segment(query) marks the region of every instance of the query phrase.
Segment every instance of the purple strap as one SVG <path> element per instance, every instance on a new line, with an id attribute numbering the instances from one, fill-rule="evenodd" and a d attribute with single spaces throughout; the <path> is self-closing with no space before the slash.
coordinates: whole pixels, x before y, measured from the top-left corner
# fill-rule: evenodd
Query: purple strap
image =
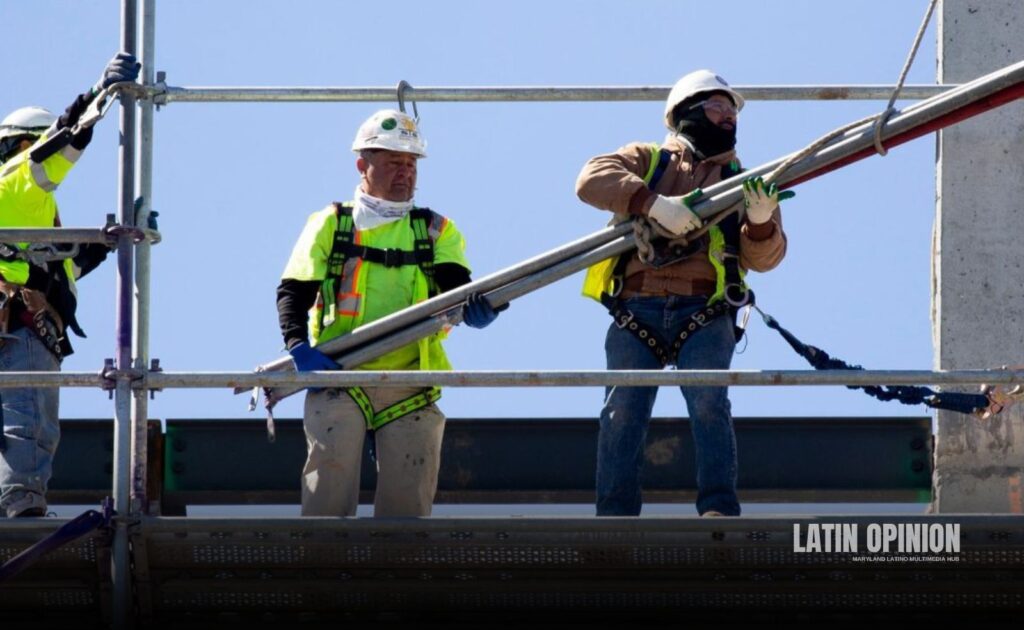
<path id="1" fill-rule="evenodd" d="M 112 500 L 107 496 L 102 503 L 101 511 L 88 510 L 62 526 L 57 530 L 31 546 L 9 560 L 0 567 L 0 583 L 7 581 L 36 562 L 44 555 L 60 547 L 68 544 L 100 528 L 109 527 L 110 521 L 114 513 Z"/>

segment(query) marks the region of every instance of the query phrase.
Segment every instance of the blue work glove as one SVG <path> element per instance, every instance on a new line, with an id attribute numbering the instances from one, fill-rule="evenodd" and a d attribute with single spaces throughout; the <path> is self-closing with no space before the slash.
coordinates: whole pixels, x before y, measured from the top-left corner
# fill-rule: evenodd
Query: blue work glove
<path id="1" fill-rule="evenodd" d="M 93 88 L 93 93 L 96 94 L 109 86 L 119 82 L 134 81 L 137 79 L 141 65 L 134 55 L 124 52 L 118 52 L 111 60 L 105 68 L 99 79 Z"/>
<path id="2" fill-rule="evenodd" d="M 308 342 L 302 342 L 289 350 L 292 359 L 297 371 L 303 372 L 308 371 L 316 371 L 335 370 L 339 368 L 338 364 L 319 350 L 310 346 Z"/>
<path id="3" fill-rule="evenodd" d="M 473 293 L 468 297 L 466 305 L 463 311 L 463 320 L 468 326 L 479 329 L 484 328 L 493 322 L 498 316 L 498 312 L 490 303 L 486 296 L 480 293 Z"/>

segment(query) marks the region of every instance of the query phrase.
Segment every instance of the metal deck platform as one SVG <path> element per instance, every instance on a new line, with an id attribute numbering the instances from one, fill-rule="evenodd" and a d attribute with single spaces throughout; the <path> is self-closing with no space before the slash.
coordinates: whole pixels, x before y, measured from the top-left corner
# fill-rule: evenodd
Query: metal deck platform
<path id="1" fill-rule="evenodd" d="M 270 518 L 147 518 L 132 527 L 135 598 L 139 617 L 147 626 L 210 622 L 287 621 L 313 623 L 358 619 L 401 620 L 433 615 L 439 619 L 472 619 L 481 614 L 537 618 L 640 616 L 653 619 L 687 612 L 699 615 L 771 614 L 837 618 L 854 612 L 939 617 L 980 610 L 1009 615 L 1024 612 L 1024 517 L 968 515 L 918 516 L 830 516 L 755 518 L 456 518 L 398 519 Z M 53 555 L 0 590 L 0 605 L 8 616 L 58 615 L 101 622 L 108 561 L 105 538 L 97 537 Z M 960 524 L 959 554 L 872 554 L 866 551 L 866 532 L 873 523 Z M 858 525 L 860 553 L 799 553 L 794 550 L 794 524 L 845 523 Z M 54 528 L 54 519 L 4 523 L 0 560 Z"/>

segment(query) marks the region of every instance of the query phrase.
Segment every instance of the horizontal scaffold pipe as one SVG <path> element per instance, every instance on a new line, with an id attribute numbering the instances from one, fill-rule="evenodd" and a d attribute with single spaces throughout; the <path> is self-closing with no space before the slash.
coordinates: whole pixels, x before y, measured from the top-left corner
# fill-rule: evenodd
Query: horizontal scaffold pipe
<path id="1" fill-rule="evenodd" d="M 0 233 L 0 243 L 58 243 L 91 244 L 95 243 L 104 244 L 112 242 L 116 237 L 108 233 L 104 229 L 92 228 L 1 228 Z"/>
<path id="2" fill-rule="evenodd" d="M 110 387 L 111 381 L 95 371 L 91 372 L 36 372 L 6 371 L 0 373 L 0 389 L 30 387 Z M 141 377 L 141 373 L 137 376 Z"/>
<path id="3" fill-rule="evenodd" d="M 148 389 L 175 388 L 332 387 L 370 386 L 375 387 L 584 387 L 617 386 L 777 386 L 809 385 L 820 386 L 921 385 L 952 386 L 1024 384 L 1024 371 L 998 370 L 923 371 L 901 370 L 776 370 L 754 371 L 730 370 L 594 370 L 572 371 L 366 371 L 355 370 L 295 373 L 208 372 L 194 373 L 154 372 L 147 376 L 145 384 L 136 385 Z"/>
<path id="4" fill-rule="evenodd" d="M 321 346 L 321 350 L 335 358 L 346 368 L 352 368 L 459 321 L 461 315 L 456 307 L 472 292 L 486 292 L 496 306 L 575 273 L 600 260 L 627 252 L 635 247 L 631 224 L 625 223 L 605 229 L 449 292 L 376 321 L 348 335 L 329 341 Z M 882 128 L 881 136 L 884 146 L 891 148 L 1024 96 L 1024 62 L 1019 62 L 893 114 Z M 776 179 L 782 188 L 787 188 L 875 154 L 873 125 L 869 122 L 837 138 L 816 152 L 796 162 Z M 742 180 L 747 177 L 768 174 L 784 161 L 784 157 L 707 188 L 703 198 L 692 207 L 702 218 L 709 218 L 739 203 L 742 198 Z M 293 370 L 292 362 L 286 357 L 258 367 L 260 371 Z M 295 392 L 295 390 L 267 391 L 271 405 Z"/>
<path id="5" fill-rule="evenodd" d="M 669 94 L 670 86 L 510 86 L 506 87 L 416 87 L 403 90 L 403 99 L 421 102 L 588 102 L 603 101 L 614 102 L 663 101 Z M 175 102 L 393 102 L 397 100 L 397 87 L 188 87 L 158 86 L 151 91 L 159 104 Z M 895 86 L 885 85 L 799 85 L 753 86 L 733 85 L 747 100 L 781 101 L 850 100 L 888 100 Z M 906 85 L 899 94 L 902 99 L 925 99 L 951 89 L 957 85 Z"/>

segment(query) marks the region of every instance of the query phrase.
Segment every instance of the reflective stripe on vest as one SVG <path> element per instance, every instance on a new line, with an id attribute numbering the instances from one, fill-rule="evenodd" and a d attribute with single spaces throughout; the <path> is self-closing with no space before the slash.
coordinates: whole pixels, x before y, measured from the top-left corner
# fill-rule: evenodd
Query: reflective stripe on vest
<path id="1" fill-rule="evenodd" d="M 319 329 L 323 330 L 331 325 L 339 315 L 355 317 L 359 314 L 363 296 L 357 292 L 357 279 L 363 259 L 357 256 L 347 256 L 332 250 L 328 263 L 327 277 L 323 281 L 316 305 L 319 313 Z M 430 297 L 438 293 L 433 276 L 433 244 L 441 235 L 446 219 L 440 215 L 425 209 L 415 209 L 410 221 L 414 236 L 414 251 L 430 255 L 431 260 L 422 262 L 418 265 L 427 277 Z M 341 206 L 336 213 L 338 224 L 335 231 L 336 239 L 343 243 L 360 244 L 360 236 L 350 212 L 342 212 L 342 208 L 348 210 L 349 206 Z"/>

